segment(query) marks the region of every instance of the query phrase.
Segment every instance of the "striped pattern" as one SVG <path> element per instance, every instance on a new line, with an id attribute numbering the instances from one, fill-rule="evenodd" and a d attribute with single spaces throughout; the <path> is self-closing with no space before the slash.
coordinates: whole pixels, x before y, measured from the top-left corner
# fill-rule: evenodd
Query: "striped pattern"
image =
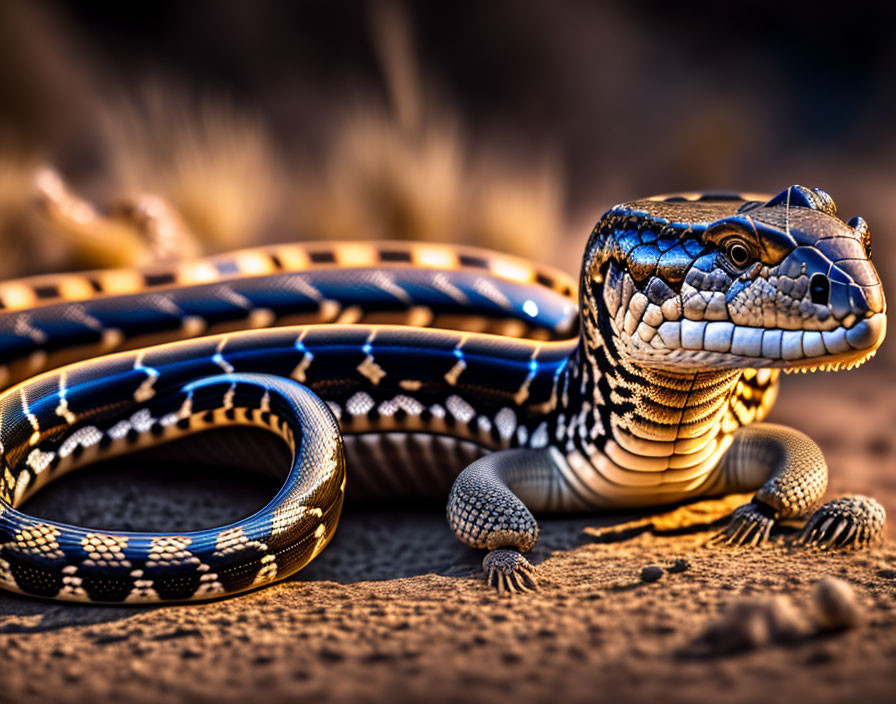
<path id="1" fill-rule="evenodd" d="M 282 273 L 330 268 L 385 268 L 408 267 L 428 269 L 477 271 L 504 280 L 526 285 L 536 284 L 568 298 L 575 298 L 575 281 L 563 272 L 519 258 L 476 248 L 396 241 L 392 242 L 325 242 L 279 245 L 239 251 L 200 260 L 181 262 L 144 270 L 102 270 L 74 274 L 38 276 L 0 283 L 0 310 L 14 311 L 62 302 L 88 300 L 100 295 L 118 296 Z"/>
<path id="2" fill-rule="evenodd" d="M 531 566 L 506 546 L 526 551 L 535 543 L 538 527 L 528 510 L 559 511 L 662 504 L 728 487 L 720 469 L 742 426 L 766 417 L 777 392 L 777 369 L 856 365 L 869 357 L 884 338 L 885 308 L 876 273 L 868 258 L 868 224 L 841 222 L 827 194 L 794 187 L 772 199 L 686 194 L 620 204 L 601 220 L 587 245 L 579 287 L 564 274 L 519 259 L 475 249 L 412 243 L 315 243 L 266 247 L 141 271 L 108 270 L 0 283 L 0 383 L 9 387 L 0 397 L 0 586 L 43 596 L 88 601 L 147 601 L 201 599 L 263 585 L 301 568 L 333 535 L 346 486 L 343 457 L 348 458 L 350 495 L 359 498 L 444 495 L 452 485 L 448 519 L 458 536 L 470 545 L 497 550 L 487 562 L 493 584 L 522 588 L 531 582 Z M 54 477 L 96 460 L 170 442 L 212 428 L 240 425 L 259 427 L 279 437 L 292 455 L 292 469 L 278 496 L 255 516 L 227 527 L 185 535 L 102 533 L 30 518 L 16 508 Z M 753 259 L 741 270 L 730 259 L 732 240 Z M 768 488 L 766 493 L 782 505 L 799 503 Z M 767 534 L 770 527 L 748 511 L 745 515 Z M 766 348 L 765 336 L 781 338 L 777 349 Z"/>

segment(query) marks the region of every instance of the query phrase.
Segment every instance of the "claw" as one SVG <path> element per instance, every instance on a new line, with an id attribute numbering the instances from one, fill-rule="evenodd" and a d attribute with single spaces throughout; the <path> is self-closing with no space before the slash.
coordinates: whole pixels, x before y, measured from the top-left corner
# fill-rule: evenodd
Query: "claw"
<path id="1" fill-rule="evenodd" d="M 483 561 L 483 567 L 487 575 L 487 583 L 496 589 L 499 595 L 529 592 L 537 590 L 537 583 L 534 575 L 535 569 L 522 554 L 515 550 L 509 549 L 497 549 L 487 554 Z"/>
<path id="2" fill-rule="evenodd" d="M 885 509 L 875 500 L 866 496 L 852 495 L 826 503 L 812 515 L 801 532 L 794 539 L 794 543 L 824 550 L 837 549 L 861 549 L 882 538 L 886 521 Z"/>
<path id="3" fill-rule="evenodd" d="M 708 540 L 707 545 L 715 546 L 723 544 L 730 546 L 749 546 L 754 547 L 762 544 L 768 540 L 775 520 L 755 501 L 738 507 L 734 512 L 727 526 Z"/>
<path id="4" fill-rule="evenodd" d="M 517 587 L 518 591 L 530 593 L 536 590 L 528 585 L 524 579 L 521 578 L 517 580 Z"/>

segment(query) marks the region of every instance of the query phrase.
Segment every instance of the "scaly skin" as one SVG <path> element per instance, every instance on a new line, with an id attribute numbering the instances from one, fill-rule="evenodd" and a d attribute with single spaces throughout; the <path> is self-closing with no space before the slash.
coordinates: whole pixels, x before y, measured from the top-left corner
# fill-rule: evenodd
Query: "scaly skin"
<path id="1" fill-rule="evenodd" d="M 535 492 L 537 499 L 500 507 L 499 515 L 519 516 L 528 507 L 548 511 L 663 504 L 692 496 L 757 490 L 753 501 L 737 510 L 714 542 L 754 546 L 766 541 L 776 520 L 804 517 L 818 504 L 827 486 L 827 466 L 817 445 L 797 430 L 761 423 L 777 395 L 777 372 L 851 368 L 870 358 L 885 338 L 886 308 L 880 280 L 870 260 L 870 231 L 861 217 L 843 223 L 827 193 L 794 186 L 766 202 L 756 197 L 669 196 L 621 205 L 610 210 L 597 225 L 586 249 L 580 287 L 582 337 L 563 380 L 560 406 L 552 430 L 554 452 L 542 456 L 542 488 Z M 827 547 L 860 547 L 881 536 L 884 526 L 883 508 L 871 498 L 854 497 L 825 504 L 813 516 L 799 542 Z M 500 565 L 485 563 L 488 574 L 512 575 L 520 571 L 506 550 L 526 551 L 532 543 L 530 521 L 513 537 L 501 526 Z M 468 543 L 481 547 L 483 518 L 455 530 Z M 559 473 L 566 491 L 547 491 Z M 464 472 L 455 486 L 455 493 L 468 490 Z M 492 470 L 503 458 L 485 458 Z"/>
<path id="2" fill-rule="evenodd" d="M 886 318 L 881 282 L 870 260 L 870 234 L 863 220 L 840 221 L 829 195 L 795 185 L 774 198 L 681 196 L 643 200 L 614 207 L 598 222 L 585 250 L 576 310 L 571 283 L 560 273 L 494 253 L 424 244 L 364 243 L 288 245 L 175 264 L 170 270 L 96 272 L 0 283 L 0 384 L 23 382 L 0 393 L 0 586 L 48 598 L 98 602 L 151 602 L 211 598 L 261 586 L 301 568 L 326 545 L 336 528 L 345 488 L 372 497 L 449 492 L 448 521 L 462 542 L 490 551 L 483 562 L 490 584 L 503 593 L 535 589 L 535 572 L 524 556 L 538 541 L 536 514 L 662 505 L 717 493 L 756 491 L 752 501 L 736 510 L 714 542 L 753 547 L 768 539 L 777 520 L 810 517 L 797 543 L 826 548 L 858 548 L 881 536 L 884 510 L 865 496 L 835 500 L 812 513 L 827 487 L 827 468 L 818 446 L 796 430 L 762 423 L 776 396 L 778 371 L 850 368 L 869 358 L 884 339 Z M 187 534 L 103 532 L 36 519 L 17 509 L 29 495 L 56 476 L 94 460 L 160 444 L 217 425 L 259 426 L 281 437 L 294 455 L 284 487 L 264 509 L 236 524 Z"/>

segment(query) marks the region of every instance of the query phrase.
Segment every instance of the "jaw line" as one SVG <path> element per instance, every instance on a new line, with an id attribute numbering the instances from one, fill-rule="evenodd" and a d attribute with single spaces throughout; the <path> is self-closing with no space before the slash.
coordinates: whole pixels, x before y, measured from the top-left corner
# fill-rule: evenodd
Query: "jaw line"
<path id="1" fill-rule="evenodd" d="M 873 357 L 886 337 L 886 312 L 880 312 L 856 322 L 849 330 L 864 322 L 873 320 L 878 321 L 880 327 L 877 337 L 872 344 L 862 348 L 849 350 L 845 352 L 788 360 L 723 353 L 716 353 L 724 359 L 724 363 L 710 363 L 705 367 L 682 365 L 673 363 L 663 363 L 663 358 L 638 359 L 634 357 L 633 362 L 641 366 L 669 372 L 687 373 L 716 371 L 720 372 L 741 369 L 774 369 L 789 373 L 805 373 L 809 372 L 850 370 L 859 367 Z M 692 352 L 696 355 L 713 353 L 707 350 L 680 350 L 684 352 Z"/>
<path id="2" fill-rule="evenodd" d="M 864 348 L 851 350 L 844 353 L 799 359 L 782 367 L 784 373 L 801 373 L 821 371 L 831 371 L 850 370 L 858 367 L 874 357 L 886 337 L 886 313 L 880 312 L 856 322 L 850 329 L 866 321 L 879 321 L 880 327 L 877 337 L 872 344 Z"/>
<path id="3" fill-rule="evenodd" d="M 857 368 L 875 356 L 877 348 L 858 356 L 848 354 L 825 357 L 819 357 L 803 360 L 797 365 L 780 368 L 784 373 L 788 374 L 824 371 L 834 371 L 851 370 Z"/>

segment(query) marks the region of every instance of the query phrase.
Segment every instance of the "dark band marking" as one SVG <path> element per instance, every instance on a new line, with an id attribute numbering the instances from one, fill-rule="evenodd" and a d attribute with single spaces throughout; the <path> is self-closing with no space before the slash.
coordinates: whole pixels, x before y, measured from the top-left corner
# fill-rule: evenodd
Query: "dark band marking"
<path id="1" fill-rule="evenodd" d="M 488 262 L 486 258 L 471 255 L 461 254 L 459 258 L 460 264 L 464 266 L 476 268 L 487 269 L 488 267 Z"/>
<path id="2" fill-rule="evenodd" d="M 144 274 L 144 281 L 147 287 L 152 287 L 166 285 L 175 283 L 175 275 L 170 272 L 163 272 L 165 273 Z"/>
<path id="3" fill-rule="evenodd" d="M 381 262 L 411 262 L 411 257 L 410 252 L 406 251 L 383 250 L 379 252 L 379 257 Z"/>
<path id="4" fill-rule="evenodd" d="M 55 285 L 46 285 L 42 286 L 38 286 L 34 288 L 34 293 L 38 299 L 56 298 L 60 296 L 59 287 Z"/>

